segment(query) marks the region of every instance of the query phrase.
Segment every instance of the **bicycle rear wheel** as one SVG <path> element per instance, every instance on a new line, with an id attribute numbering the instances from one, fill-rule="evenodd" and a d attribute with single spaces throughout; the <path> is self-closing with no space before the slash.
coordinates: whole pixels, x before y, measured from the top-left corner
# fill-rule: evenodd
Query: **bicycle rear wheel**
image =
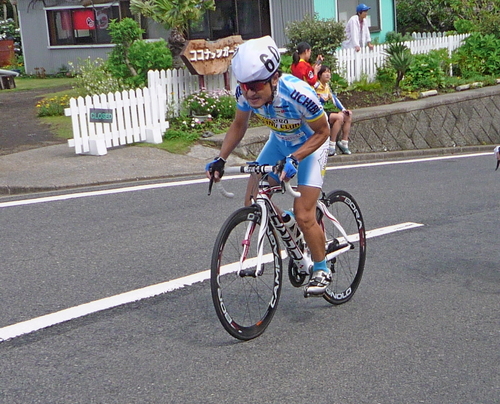
<path id="1" fill-rule="evenodd" d="M 261 220 L 260 208 L 255 205 L 239 209 L 228 218 L 221 229 L 215 243 L 211 263 L 211 286 L 212 298 L 216 313 L 221 323 L 228 333 L 239 340 L 250 340 L 262 334 L 269 324 L 277 308 L 282 286 L 282 262 L 278 240 L 274 229 L 269 226 L 263 241 L 263 271 L 260 275 L 256 273 L 258 249 L 258 237 Z"/>
<path id="2" fill-rule="evenodd" d="M 366 244 L 365 225 L 359 206 L 351 195 L 343 190 L 333 191 L 327 195 L 324 202 L 330 212 L 341 224 L 348 236 L 351 247 L 348 251 L 344 252 L 326 263 L 332 272 L 332 281 L 323 296 L 330 303 L 338 305 L 346 302 L 351 299 L 358 287 L 361 280 L 364 268 L 366 255 Z M 347 245 L 345 239 L 331 220 L 323 218 L 327 243 L 327 254 L 343 247 Z"/>

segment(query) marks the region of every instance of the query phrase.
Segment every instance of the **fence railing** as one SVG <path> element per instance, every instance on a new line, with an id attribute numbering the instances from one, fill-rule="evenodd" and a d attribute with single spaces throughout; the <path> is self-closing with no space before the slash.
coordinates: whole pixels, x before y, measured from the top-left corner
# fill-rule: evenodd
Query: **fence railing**
<path id="1" fill-rule="evenodd" d="M 73 139 L 68 140 L 68 145 L 75 148 L 77 154 L 103 155 L 107 153 L 107 148 L 138 142 L 162 143 L 162 137 L 164 132 L 169 126 L 166 116 L 166 95 L 163 88 L 155 87 L 131 90 L 127 91 L 75 98 L 70 98 L 70 107 L 65 109 L 65 115 L 72 118 Z M 91 109 L 108 109 L 111 115 L 108 119 L 109 123 L 97 122 L 91 122 Z"/>
<path id="2" fill-rule="evenodd" d="M 388 44 L 382 44 L 380 45 L 375 45 L 371 51 L 368 47 L 362 48 L 358 53 L 353 49 L 340 49 L 336 51 L 337 63 L 337 67 L 340 75 L 346 79 L 349 84 L 360 79 L 364 76 L 370 81 L 374 80 L 376 75 L 377 69 L 383 65 L 387 57 L 384 51 Z M 403 42 L 410 49 L 413 54 L 427 53 L 431 50 L 435 50 L 444 48 L 448 50 L 450 57 L 452 52 L 460 46 L 462 41 L 469 35 L 467 34 L 444 36 L 433 35 L 427 36 L 415 34 L 415 40 Z"/>
<path id="3" fill-rule="evenodd" d="M 187 69 L 153 70 L 148 71 L 148 87 L 155 87 L 160 86 L 166 94 L 168 113 L 172 116 L 177 116 L 180 112 L 182 101 L 185 97 L 198 91 L 203 87 L 208 91 L 216 91 L 225 88 L 225 82 L 224 75 L 203 76 L 203 85 L 200 84 L 200 78 L 195 75 L 191 75 Z M 237 83 L 229 70 L 228 75 L 230 89 L 234 89 Z"/>
<path id="4" fill-rule="evenodd" d="M 336 51 L 337 67 L 341 75 L 350 84 L 365 77 L 370 81 L 375 80 L 377 69 L 383 65 L 387 57 L 384 51 L 386 44 L 376 45 L 372 51 L 367 47 L 358 52 L 353 49 L 340 49 Z M 169 116 L 178 116 L 182 100 L 189 95 L 200 90 L 200 84 L 198 76 L 191 75 L 187 69 L 171 69 L 164 71 L 148 71 L 148 88 L 162 86 L 167 96 L 167 108 Z M 421 34 L 413 33 L 415 40 L 404 42 L 414 54 L 419 53 L 426 53 L 433 49 L 439 49 L 444 48 L 448 49 L 450 55 L 453 50 L 457 49 L 468 34 L 445 36 L 441 33 Z M 224 75 L 204 76 L 204 86 L 207 91 L 219 90 L 225 87 Z M 237 83 L 229 70 L 230 91 L 234 89 Z"/>

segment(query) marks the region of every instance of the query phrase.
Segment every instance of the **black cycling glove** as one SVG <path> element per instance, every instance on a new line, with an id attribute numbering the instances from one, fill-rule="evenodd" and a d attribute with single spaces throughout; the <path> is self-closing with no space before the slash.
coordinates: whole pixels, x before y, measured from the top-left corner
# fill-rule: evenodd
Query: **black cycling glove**
<path id="1" fill-rule="evenodd" d="M 224 167 L 226 162 L 227 161 L 220 157 L 216 157 L 212 162 L 207 163 L 206 167 L 206 171 L 207 171 L 211 174 L 210 179 L 208 194 L 209 196 L 211 193 L 211 191 L 214 179 L 214 174 L 215 172 L 219 172 L 219 179 L 223 177 L 224 171 Z"/>

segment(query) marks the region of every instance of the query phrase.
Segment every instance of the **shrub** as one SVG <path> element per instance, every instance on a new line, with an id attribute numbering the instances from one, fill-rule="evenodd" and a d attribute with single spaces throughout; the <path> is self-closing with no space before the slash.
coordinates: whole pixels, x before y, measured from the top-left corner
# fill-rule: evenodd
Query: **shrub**
<path id="1" fill-rule="evenodd" d="M 396 89 L 399 89 L 399 85 L 405 74 L 407 72 L 414 60 L 414 56 L 412 55 L 410 50 L 404 43 L 400 42 L 394 42 L 389 44 L 389 46 L 385 48 L 384 53 L 388 54 L 387 64 L 395 70 L 396 74 L 395 85 Z"/>
<path id="2" fill-rule="evenodd" d="M 436 89 L 443 87 L 446 75 L 444 70 L 449 62 L 449 58 L 447 53 L 447 49 L 441 49 L 439 50 L 432 50 L 427 54 L 420 54 L 414 55 L 414 60 L 400 84 L 401 89 L 409 91 Z"/>
<path id="3" fill-rule="evenodd" d="M 317 13 L 314 16 L 306 15 L 302 21 L 294 21 L 287 24 L 285 31 L 286 35 L 290 42 L 285 46 L 291 54 L 294 52 L 298 43 L 304 41 L 310 44 L 312 49 L 312 53 L 311 60 L 316 60 L 317 55 L 322 54 L 325 59 L 323 63 L 333 68 L 336 64 L 336 59 L 334 56 L 335 49 L 340 46 L 345 36 L 344 31 L 344 24 L 333 19 L 320 19 Z"/>
<path id="4" fill-rule="evenodd" d="M 454 21 L 454 27 L 457 33 L 460 34 L 464 34 L 472 32 L 475 30 L 475 25 L 472 21 L 465 19 L 458 19 Z"/>
<path id="5" fill-rule="evenodd" d="M 385 42 L 388 43 L 397 43 L 414 40 L 413 39 L 413 38 L 410 34 L 406 34 L 404 35 L 400 33 L 392 31 L 391 31 L 386 34 Z"/>
<path id="6" fill-rule="evenodd" d="M 70 97 L 67 95 L 62 96 L 57 96 L 49 98 L 46 98 L 37 103 L 36 107 L 37 111 L 37 115 L 40 117 L 53 116 L 64 116 L 64 109 L 69 107 L 69 101 Z"/>
<path id="7" fill-rule="evenodd" d="M 456 69 L 453 73 L 464 77 L 469 77 L 475 75 L 496 75 L 500 74 L 500 39 L 491 34 L 472 33 L 454 53 L 453 51 L 452 60 Z"/>
<path id="8" fill-rule="evenodd" d="M 125 18 L 120 21 L 113 20 L 110 24 L 110 34 L 115 47 L 110 54 L 106 64 L 106 68 L 114 77 L 122 80 L 125 85 L 131 88 L 135 88 L 147 86 L 147 74 L 148 70 L 160 70 L 172 67 L 172 55 L 164 40 L 149 42 L 143 41 L 141 38 L 143 31 L 139 26 L 137 22 L 130 18 Z"/>
<path id="9" fill-rule="evenodd" d="M 12 18 L 8 18 L 4 20 L 0 20 L 0 40 L 7 39 L 11 39 L 18 43 L 22 42 L 21 41 L 20 32 L 20 28 L 16 28 L 15 22 Z"/>
<path id="10" fill-rule="evenodd" d="M 198 139 L 199 138 L 199 134 L 198 133 L 194 131 L 190 131 L 190 125 L 187 121 L 184 128 L 186 129 L 169 129 L 165 132 L 164 137 L 165 141 L 166 140 L 182 139 L 188 141 L 193 141 Z"/>
<path id="11" fill-rule="evenodd" d="M 293 61 L 293 59 L 291 55 L 287 54 L 283 54 L 282 56 L 281 54 L 280 70 L 284 73 L 291 73 L 291 65 Z"/>
<path id="12" fill-rule="evenodd" d="M 330 84 L 329 82 L 332 91 L 334 92 L 338 92 L 348 87 L 348 83 L 346 79 L 345 79 L 337 73 L 332 72 L 331 75 Z"/>
<path id="13" fill-rule="evenodd" d="M 112 76 L 110 72 L 106 70 L 106 65 L 103 59 L 99 58 L 92 60 L 88 58 L 83 60 L 79 59 L 76 67 L 70 62 L 68 63 L 72 73 L 75 75 L 75 82 L 74 87 L 77 91 L 79 96 L 83 96 L 113 92 L 129 89 L 123 82 L 123 81 Z"/>
<path id="14" fill-rule="evenodd" d="M 236 106 L 236 102 L 233 95 L 228 90 L 221 90 L 208 92 L 204 90 L 202 90 L 186 97 L 184 100 L 182 105 L 185 112 L 197 115 L 210 115 L 215 119 L 230 119 L 234 118 Z"/>

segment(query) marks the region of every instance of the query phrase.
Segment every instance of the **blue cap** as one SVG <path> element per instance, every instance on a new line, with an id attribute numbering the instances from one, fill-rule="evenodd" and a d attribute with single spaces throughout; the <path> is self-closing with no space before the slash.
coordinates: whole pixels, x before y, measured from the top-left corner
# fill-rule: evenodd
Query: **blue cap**
<path id="1" fill-rule="evenodd" d="M 356 9 L 356 13 L 358 14 L 364 11 L 368 11 L 371 7 L 370 7 L 363 3 L 362 3 L 358 5 Z"/>

